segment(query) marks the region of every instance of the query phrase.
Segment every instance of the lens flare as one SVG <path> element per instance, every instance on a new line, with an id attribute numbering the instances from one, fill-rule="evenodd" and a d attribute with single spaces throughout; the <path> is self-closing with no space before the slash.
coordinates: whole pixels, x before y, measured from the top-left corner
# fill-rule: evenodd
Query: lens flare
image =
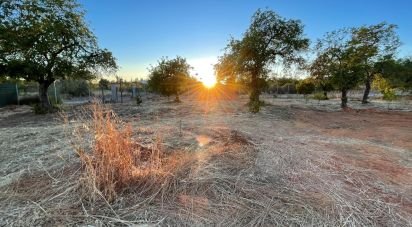
<path id="1" fill-rule="evenodd" d="M 211 76 L 206 76 L 202 77 L 201 82 L 202 80 L 203 85 L 207 88 L 212 88 L 214 87 L 216 83 L 216 79 L 214 75 L 209 75 Z"/>

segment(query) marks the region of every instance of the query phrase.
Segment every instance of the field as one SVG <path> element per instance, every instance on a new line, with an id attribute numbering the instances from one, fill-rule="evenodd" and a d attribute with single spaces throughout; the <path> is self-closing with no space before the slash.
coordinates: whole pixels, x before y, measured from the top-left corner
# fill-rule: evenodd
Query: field
<path id="1" fill-rule="evenodd" d="M 338 102 L 328 105 L 324 102 L 265 98 L 266 104 L 258 114 L 250 114 L 246 105 L 247 97 L 219 100 L 206 94 L 200 97 L 182 97 L 182 103 L 177 104 L 156 96 L 145 97 L 142 106 L 136 106 L 133 102 L 107 104 L 123 123 L 129 123 L 133 127 L 132 137 L 144 147 L 159 146 L 161 151 L 177 159 L 164 183 L 154 179 L 144 179 L 121 192 L 111 201 L 98 197 L 91 200 L 81 186 L 81 177 L 84 169 L 74 149 L 75 144 L 73 130 L 87 120 L 87 104 L 65 106 L 65 121 L 60 114 L 34 115 L 28 107 L 1 108 L 0 114 L 0 226 L 69 225 L 131 225 L 135 224 L 160 225 L 208 225 L 239 226 L 250 225 L 359 226 L 363 225 L 412 226 L 412 111 L 387 110 L 386 105 L 342 111 L 338 108 Z M 84 118 L 78 118 L 80 112 L 85 113 Z"/>

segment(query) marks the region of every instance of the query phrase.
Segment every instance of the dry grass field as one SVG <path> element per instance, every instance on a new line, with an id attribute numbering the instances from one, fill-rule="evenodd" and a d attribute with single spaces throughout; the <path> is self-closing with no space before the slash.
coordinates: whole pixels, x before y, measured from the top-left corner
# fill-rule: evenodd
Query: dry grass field
<path id="1" fill-rule="evenodd" d="M 105 135 L 107 123 L 104 116 L 100 120 L 103 128 L 97 131 L 89 105 L 67 106 L 64 114 L 33 115 L 29 107 L 1 108 L 0 115 L 0 226 L 77 225 L 137 225 L 148 226 L 153 225 L 284 226 L 288 225 L 309 226 L 412 226 L 412 112 L 387 110 L 378 108 L 345 111 L 322 108 L 316 104 L 308 105 L 303 101 L 288 105 L 282 100 L 270 99 L 258 114 L 249 114 L 245 98 L 222 100 L 207 96 L 183 97 L 181 103 L 177 104 L 158 97 L 146 97 L 141 107 L 131 103 L 106 104 L 104 111 L 111 111 L 113 131 Z M 123 158 L 108 164 L 99 156 L 91 156 L 114 147 L 114 143 L 118 146 L 128 147 L 127 154 L 120 154 Z M 99 157 L 103 164 L 97 167 L 90 160 Z M 114 175 L 110 168 L 118 170 Z"/>

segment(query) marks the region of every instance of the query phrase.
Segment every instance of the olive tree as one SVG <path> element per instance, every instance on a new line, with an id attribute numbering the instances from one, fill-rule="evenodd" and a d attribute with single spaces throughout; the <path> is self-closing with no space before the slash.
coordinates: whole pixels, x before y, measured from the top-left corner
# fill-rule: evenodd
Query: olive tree
<path id="1" fill-rule="evenodd" d="M 332 84 L 341 92 L 341 108 L 347 108 L 347 91 L 358 85 L 361 78 L 361 68 L 357 59 L 355 50 L 351 44 L 351 32 L 347 29 L 341 29 L 339 30 L 327 33 L 322 39 L 319 39 L 316 45 L 316 58 L 312 67 L 312 71 L 316 70 L 329 79 Z"/>
<path id="2" fill-rule="evenodd" d="M 216 76 L 216 80 L 218 83 L 229 84 L 237 84 L 240 82 L 240 78 L 238 76 L 236 72 L 236 68 L 234 56 L 232 55 L 225 54 L 225 55 L 219 57 L 218 62 L 218 63 L 214 65 L 214 68 Z"/>
<path id="3" fill-rule="evenodd" d="M 99 48 L 96 38 L 84 20 L 84 12 L 75 0 L 36 0 L 11 0 L 0 2 L 0 76 L 14 78 L 19 78 L 29 81 L 36 81 L 39 85 L 39 96 L 42 109 L 50 110 L 51 106 L 48 97 L 47 89 L 56 79 L 90 79 L 100 72 L 117 69 L 117 65 L 112 53 L 105 49 Z"/>
<path id="4" fill-rule="evenodd" d="M 328 59 L 323 59 L 327 56 L 325 55 L 320 55 L 309 65 L 308 70 L 310 73 L 310 77 L 313 81 L 316 87 L 323 91 L 323 99 L 328 99 L 327 93 L 333 90 L 333 86 L 331 82 L 330 74 L 328 68 L 328 66 L 325 61 Z"/>
<path id="5" fill-rule="evenodd" d="M 313 80 L 309 78 L 302 80 L 296 85 L 296 89 L 299 94 L 303 94 L 306 99 L 306 97 L 307 95 L 313 93 L 315 89 L 315 84 Z"/>
<path id="6" fill-rule="evenodd" d="M 110 82 L 107 79 L 101 78 L 98 83 L 99 88 L 101 89 L 102 98 L 102 102 L 104 105 L 105 101 L 105 96 L 104 91 L 105 89 L 109 89 Z"/>
<path id="7" fill-rule="evenodd" d="M 275 64 L 282 63 L 287 66 L 293 63 L 302 63 L 303 59 L 298 53 L 307 49 L 310 41 L 304 37 L 303 30 L 304 27 L 300 20 L 296 20 L 283 18 L 273 11 L 269 10 L 258 10 L 253 16 L 249 27 L 241 39 L 237 40 L 232 38 L 226 48 L 226 52 L 223 58 L 220 58 L 220 64 L 226 64 L 225 61 L 233 64 L 235 72 L 243 83 L 245 83 L 250 91 L 250 99 L 249 103 L 251 112 L 258 112 L 260 104 L 259 96 L 264 85 L 271 67 Z"/>
<path id="8" fill-rule="evenodd" d="M 150 73 L 148 83 L 149 88 L 153 91 L 169 97 L 174 94 L 176 102 L 180 102 L 179 96 L 184 90 L 187 84 L 191 81 L 190 72 L 192 68 L 187 62 L 185 58 L 184 58 L 178 56 L 173 59 L 169 59 L 164 57 L 159 60 L 157 65 L 149 69 Z"/>
<path id="9" fill-rule="evenodd" d="M 387 58 L 383 59 L 377 63 L 376 62 L 375 68 L 383 78 L 387 80 L 390 85 L 395 88 L 399 88 L 403 90 L 407 90 L 412 88 L 412 57 L 406 57 L 399 59 Z"/>
<path id="10" fill-rule="evenodd" d="M 379 72 L 375 66 L 377 62 L 384 58 L 392 58 L 396 53 L 396 51 L 400 45 L 399 37 L 396 33 L 397 26 L 383 22 L 375 25 L 358 27 L 351 30 L 352 37 L 350 43 L 353 49 L 354 58 L 356 58 L 360 68 L 359 72 L 362 76 L 365 87 L 362 103 L 367 103 L 368 98 L 374 76 L 379 73 Z"/>

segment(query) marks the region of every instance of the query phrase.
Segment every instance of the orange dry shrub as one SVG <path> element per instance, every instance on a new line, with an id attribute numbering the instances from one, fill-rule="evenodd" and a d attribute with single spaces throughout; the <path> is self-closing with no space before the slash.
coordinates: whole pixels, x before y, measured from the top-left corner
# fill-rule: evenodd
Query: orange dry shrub
<path id="1" fill-rule="evenodd" d="M 118 120 L 112 111 L 104 108 L 97 104 L 81 116 L 82 127 L 75 127 L 73 143 L 75 148 L 83 166 L 83 172 L 80 183 L 81 189 L 85 198 L 92 201 L 102 198 L 108 202 L 113 201 L 122 192 L 126 190 L 137 191 L 140 195 L 152 198 L 156 194 L 175 193 L 177 182 L 189 175 L 194 162 L 196 162 L 196 156 L 183 152 L 175 152 L 168 154 L 163 151 L 161 136 L 157 136 L 151 145 L 144 146 L 132 137 L 133 131 L 131 126 Z"/>
<path id="2" fill-rule="evenodd" d="M 111 111 L 106 111 L 98 105 L 92 106 L 92 123 L 84 126 L 89 134 L 83 133 L 77 137 L 84 142 L 88 136 L 91 141 L 89 148 L 92 152 L 85 152 L 85 148 L 78 146 L 76 150 L 80 157 L 81 161 L 85 169 L 84 179 L 89 191 L 94 193 L 101 192 L 106 199 L 113 200 L 120 189 L 127 187 L 133 178 L 133 173 L 135 170 L 135 157 L 139 157 L 140 149 L 133 144 L 132 135 L 132 129 L 130 125 L 122 127 L 120 122 L 118 122 Z"/>

